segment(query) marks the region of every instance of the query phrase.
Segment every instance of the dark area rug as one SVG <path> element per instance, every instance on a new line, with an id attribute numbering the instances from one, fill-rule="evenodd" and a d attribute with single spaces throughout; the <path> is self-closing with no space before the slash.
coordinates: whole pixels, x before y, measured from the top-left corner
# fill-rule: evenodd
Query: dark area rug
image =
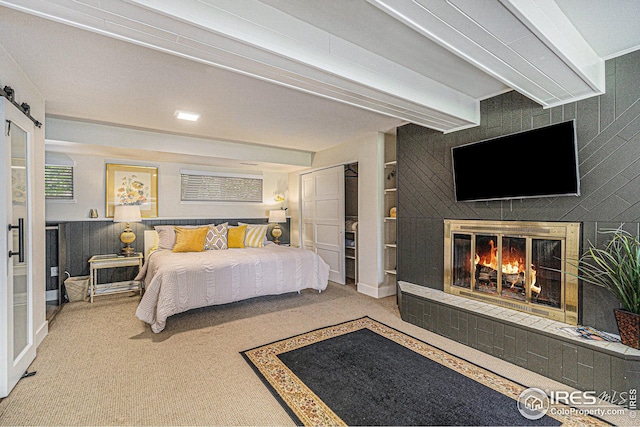
<path id="1" fill-rule="evenodd" d="M 590 417 L 572 415 L 571 420 L 547 415 L 537 420 L 526 419 L 517 409 L 517 399 L 525 387 L 436 348 L 369 318 L 364 318 L 321 329 L 246 351 L 242 354 L 299 425 L 470 425 L 483 426 L 524 425 L 601 424 L 600 420 Z"/>

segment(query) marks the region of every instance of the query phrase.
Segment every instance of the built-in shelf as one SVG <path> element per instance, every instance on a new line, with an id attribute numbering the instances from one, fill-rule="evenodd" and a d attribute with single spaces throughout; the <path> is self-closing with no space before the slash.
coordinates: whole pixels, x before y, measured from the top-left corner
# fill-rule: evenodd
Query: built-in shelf
<path id="1" fill-rule="evenodd" d="M 358 281 L 358 255 L 357 230 L 347 229 L 345 226 L 345 240 L 353 240 L 354 244 L 353 246 L 345 244 L 345 258 L 348 262 L 348 266 L 344 267 L 350 271 L 352 267 L 353 278 L 350 273 L 347 273 L 347 278 L 352 279 L 357 283 Z M 357 217 L 353 216 L 350 216 L 345 219 L 357 221 Z"/>
<path id="2" fill-rule="evenodd" d="M 395 214 L 398 202 L 398 193 L 397 189 L 398 183 L 396 148 L 396 141 L 395 136 L 385 135 L 384 160 L 385 176 L 383 197 L 384 211 L 387 216 L 384 219 L 384 252 L 383 269 L 385 277 L 384 281 L 386 286 L 390 286 L 397 287 L 397 276 L 396 271 L 397 261 L 396 257 L 397 247 L 397 224 L 396 217 L 390 215 Z"/>

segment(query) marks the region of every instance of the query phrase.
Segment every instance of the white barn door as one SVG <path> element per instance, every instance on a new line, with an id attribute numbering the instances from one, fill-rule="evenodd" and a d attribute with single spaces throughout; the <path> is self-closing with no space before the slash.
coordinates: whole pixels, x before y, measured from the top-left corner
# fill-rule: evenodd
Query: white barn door
<path id="1" fill-rule="evenodd" d="M 344 215 L 344 166 L 338 166 L 301 175 L 302 231 L 302 240 L 303 248 L 314 251 L 324 259 L 330 267 L 329 280 L 345 285 Z"/>
<path id="2" fill-rule="evenodd" d="M 4 138 L 0 140 L 0 183 L 0 222 L 4 228 L 4 232 L 0 233 L 0 246 L 4 252 L 0 266 L 0 398 L 6 397 L 21 378 L 36 356 L 36 349 L 34 325 L 34 295 L 31 263 L 33 243 L 32 230 L 33 171 L 32 162 L 33 123 L 14 106 L 0 97 L 0 117 L 4 117 Z"/>

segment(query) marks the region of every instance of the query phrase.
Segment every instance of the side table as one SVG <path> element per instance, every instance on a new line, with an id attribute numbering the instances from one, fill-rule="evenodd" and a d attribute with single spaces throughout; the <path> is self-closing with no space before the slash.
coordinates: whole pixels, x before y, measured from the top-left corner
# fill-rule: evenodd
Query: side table
<path id="1" fill-rule="evenodd" d="M 131 281 L 127 282 L 109 283 L 98 285 L 97 281 L 97 271 L 101 269 L 126 267 L 131 266 L 138 266 L 138 273 L 143 263 L 143 258 L 142 253 L 136 253 L 132 256 L 123 256 L 115 254 L 101 255 L 94 255 L 89 259 L 90 269 L 90 300 L 91 304 L 99 286 L 101 289 L 100 295 L 132 291 L 132 285 L 136 285 L 142 296 L 142 282 Z"/>

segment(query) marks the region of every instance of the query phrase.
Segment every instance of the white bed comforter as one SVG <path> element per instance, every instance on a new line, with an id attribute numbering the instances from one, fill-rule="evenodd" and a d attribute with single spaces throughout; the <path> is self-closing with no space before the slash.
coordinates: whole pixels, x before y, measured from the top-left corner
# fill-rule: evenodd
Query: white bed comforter
<path id="1" fill-rule="evenodd" d="M 158 250 L 151 254 L 135 280 L 143 280 L 145 287 L 145 292 L 136 311 L 136 317 L 150 324 L 153 332 L 161 332 L 165 327 L 167 318 L 172 315 L 196 308 L 233 302 L 260 296 L 281 294 L 309 288 L 323 290 L 327 287 L 329 267 L 320 256 L 311 251 L 272 244 L 268 244 L 261 248 L 254 248 L 219 250 L 209 250 L 201 252 L 177 253 L 167 250 Z"/>

